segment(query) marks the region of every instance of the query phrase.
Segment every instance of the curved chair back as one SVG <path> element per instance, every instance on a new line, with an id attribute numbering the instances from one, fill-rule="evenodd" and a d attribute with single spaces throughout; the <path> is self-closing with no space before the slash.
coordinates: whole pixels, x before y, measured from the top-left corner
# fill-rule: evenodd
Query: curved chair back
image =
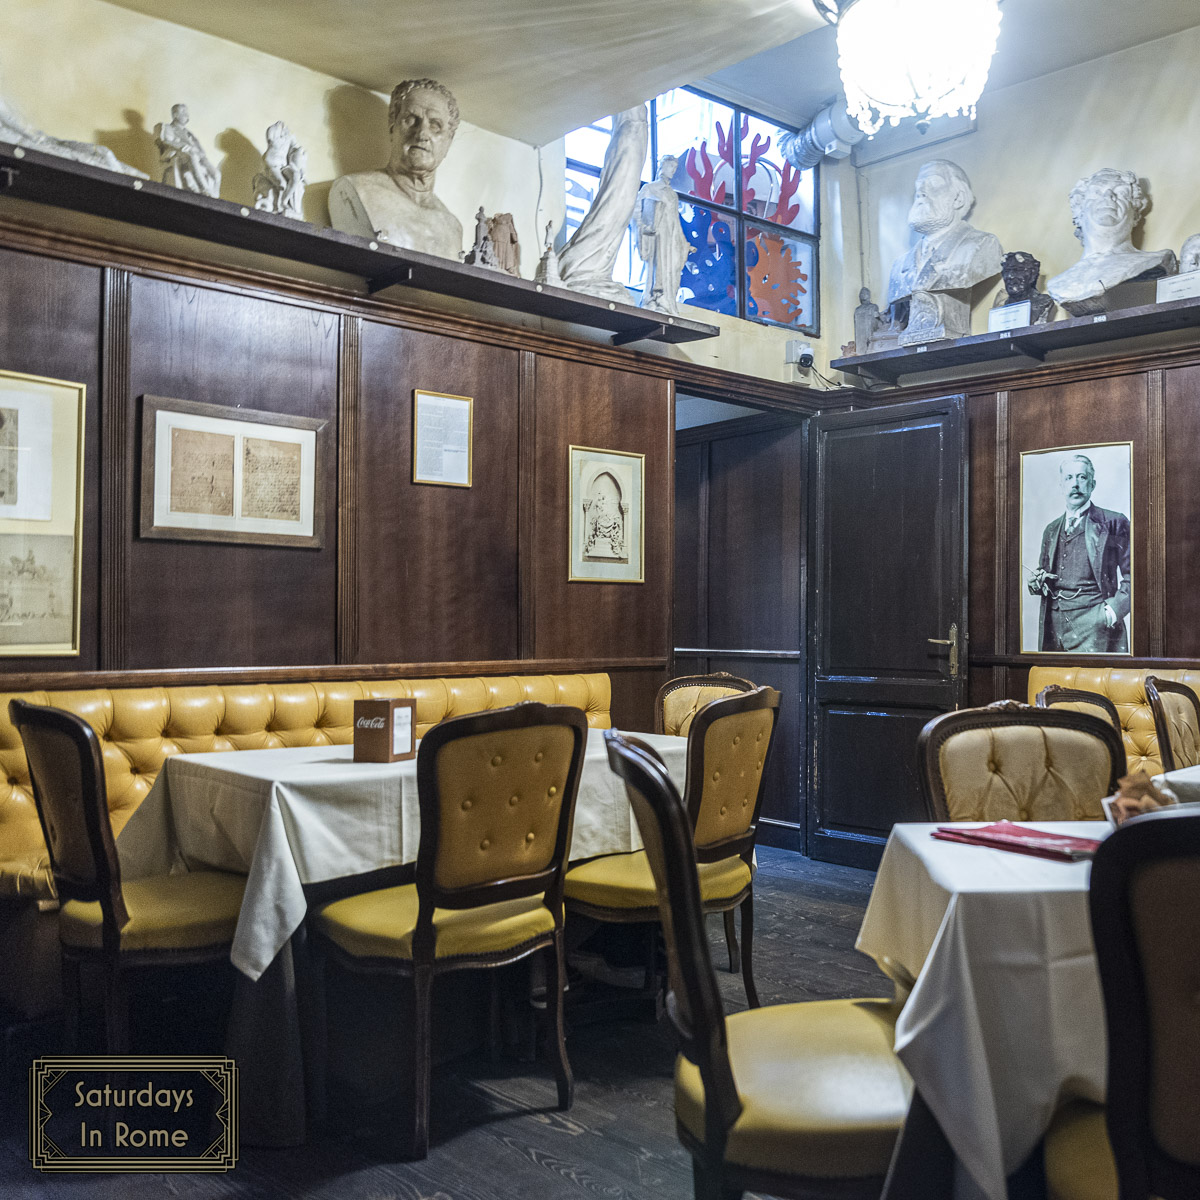
<path id="1" fill-rule="evenodd" d="M 1170 771 L 1200 764 L 1200 696 L 1186 684 L 1150 675 L 1145 678 L 1145 691 L 1153 713 L 1160 755 L 1164 771 Z"/>
<path id="2" fill-rule="evenodd" d="M 778 721 L 781 693 L 767 686 L 710 701 L 693 717 L 688 734 L 687 781 L 685 803 L 692 826 L 698 862 L 712 862 L 742 854 L 748 861 L 754 845 L 757 821 L 764 793 L 765 770 Z"/>
<path id="3" fill-rule="evenodd" d="M 1094 716 L 1057 707 L 1041 709 L 1009 700 L 984 707 L 947 713 L 927 723 L 918 739 L 918 757 L 922 785 L 931 821 L 1058 820 L 1103 819 L 1102 799 L 1116 791 L 1118 779 L 1126 773 L 1122 738 L 1110 722 Z"/>
<path id="4" fill-rule="evenodd" d="M 610 766 L 623 781 L 639 827 L 655 882 L 668 963 L 669 985 L 667 1011 L 679 1035 L 681 1053 L 699 1069 L 705 1092 L 705 1142 L 713 1150 L 721 1149 L 742 1108 L 728 1057 L 724 1012 L 706 938 L 690 819 L 663 764 L 612 729 L 604 732 Z"/>
<path id="5" fill-rule="evenodd" d="M 1100 693 L 1070 688 L 1055 684 L 1050 684 L 1043 688 L 1036 696 L 1036 706 L 1042 708 L 1059 707 L 1069 711 L 1082 712 L 1110 721 L 1120 734 L 1122 730 L 1120 716 L 1116 707 L 1112 700 Z"/>
<path id="6" fill-rule="evenodd" d="M 100 901 L 103 919 L 102 946 L 115 951 L 120 942 L 120 931 L 129 921 L 121 890 L 120 871 L 108 808 L 101 748 L 95 732 L 86 721 L 62 709 L 31 704 L 18 698 L 9 703 L 9 716 L 20 735 L 28 763 L 32 790 L 50 859 L 58 900 Z"/>
<path id="7" fill-rule="evenodd" d="M 420 743 L 417 764 L 421 831 L 416 870 L 420 907 L 414 938 L 414 959 L 423 946 L 433 953 L 433 909 L 467 908 L 541 894 L 560 925 L 563 878 L 588 730 L 586 714 L 576 708 L 531 702 L 444 721 L 429 731 Z"/>
<path id="8" fill-rule="evenodd" d="M 1121 1196 L 1158 1196 L 1165 1200 L 1182 1200 L 1200 1195 L 1200 1024 L 1196 1020 L 1196 981 L 1200 973 L 1200 813 L 1174 808 L 1131 819 L 1112 834 L 1098 849 L 1091 871 L 1090 910 L 1105 1003 L 1108 1049 L 1107 1127 L 1119 1175 Z"/>
<path id="9" fill-rule="evenodd" d="M 755 685 L 748 680 L 723 672 L 679 677 L 669 681 L 660 688 L 655 701 L 655 732 L 676 736 L 688 736 L 692 721 L 699 710 L 713 700 L 753 690 Z"/>

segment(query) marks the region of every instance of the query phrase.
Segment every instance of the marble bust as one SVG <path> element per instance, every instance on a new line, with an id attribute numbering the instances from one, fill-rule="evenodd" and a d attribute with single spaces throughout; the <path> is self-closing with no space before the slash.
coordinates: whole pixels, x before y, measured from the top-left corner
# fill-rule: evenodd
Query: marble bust
<path id="1" fill-rule="evenodd" d="M 1177 273 L 1177 261 L 1173 250 L 1141 251 L 1133 245 L 1132 234 L 1148 207 L 1148 200 L 1135 172 L 1104 168 L 1076 183 L 1068 197 L 1076 235 L 1083 245 L 1083 256 L 1073 267 L 1049 280 L 1046 289 L 1061 306 L 1074 315 L 1081 316 L 1106 311 L 1105 293 L 1122 282 L 1156 279 Z"/>
<path id="2" fill-rule="evenodd" d="M 390 159 L 385 168 L 340 177 L 334 182 L 328 200 L 332 226 L 344 232 L 386 241 L 392 245 L 458 260 L 462 253 L 462 225 L 434 192 L 435 175 L 450 147 L 460 120 L 457 102 L 448 89 L 430 78 L 402 81 L 393 91 L 389 108 Z"/>
<path id="3" fill-rule="evenodd" d="M 1186 274 L 1200 271 L 1200 234 L 1194 234 L 1185 240 L 1181 249 L 1179 257 L 1179 273 Z"/>
<path id="4" fill-rule="evenodd" d="M 1030 325 L 1047 324 L 1056 305 L 1049 295 L 1037 291 L 1037 283 L 1042 265 L 1035 256 L 1027 252 L 1017 251 L 1004 254 L 1001 269 L 1003 287 L 993 304 L 994 309 L 1030 301 Z"/>
<path id="5" fill-rule="evenodd" d="M 970 332 L 970 288 L 1000 272 L 1002 248 L 995 235 L 976 229 L 965 220 L 976 200 L 963 168 L 947 160 L 931 160 L 920 167 L 907 223 L 918 238 L 909 251 L 894 262 L 890 276 L 888 302 L 894 317 L 909 309 L 906 334 L 901 334 L 900 343 L 964 336 Z"/>

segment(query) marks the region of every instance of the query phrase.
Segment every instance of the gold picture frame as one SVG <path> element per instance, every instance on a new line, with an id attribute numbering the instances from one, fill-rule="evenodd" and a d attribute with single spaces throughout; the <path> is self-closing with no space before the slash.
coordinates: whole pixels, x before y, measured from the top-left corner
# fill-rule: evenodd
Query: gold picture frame
<path id="1" fill-rule="evenodd" d="M 414 388 L 412 420 L 412 482 L 416 484 L 470 488 L 473 480 L 473 398 Z"/>
<path id="2" fill-rule="evenodd" d="M 323 546 L 325 500 L 324 469 L 329 422 L 318 419 L 146 395 L 142 396 L 140 534 L 143 538 L 271 545 L 318 549 Z"/>
<path id="3" fill-rule="evenodd" d="M 1051 654 L 1095 658 L 1127 658 L 1132 655 L 1136 628 L 1134 602 L 1135 528 L 1133 518 L 1133 442 L 1121 441 L 1052 447 L 1021 453 L 1018 598 L 1020 653 L 1031 655 Z M 1061 597 L 1057 559 L 1066 525 L 1067 496 L 1063 488 L 1071 486 L 1069 470 L 1064 476 L 1064 465 L 1083 470 L 1083 459 L 1091 468 L 1091 489 L 1080 507 L 1089 523 L 1082 527 L 1092 580 L 1100 570 L 1097 602 L 1088 605 L 1084 596 L 1071 596 L 1066 610 L 1078 615 L 1057 618 L 1062 628 L 1062 643 L 1055 631 L 1051 599 Z M 1087 614 L 1099 610 L 1105 604 L 1113 615 L 1087 625 Z M 1042 571 L 1052 572 L 1041 591 L 1033 591 Z"/>
<path id="4" fill-rule="evenodd" d="M 0 655 L 11 657 L 79 656 L 80 650 L 83 498 L 86 384 L 0 370 Z"/>
<path id="5" fill-rule="evenodd" d="M 644 583 L 645 455 L 641 454 L 570 445 L 568 462 L 569 506 L 568 582 Z"/>

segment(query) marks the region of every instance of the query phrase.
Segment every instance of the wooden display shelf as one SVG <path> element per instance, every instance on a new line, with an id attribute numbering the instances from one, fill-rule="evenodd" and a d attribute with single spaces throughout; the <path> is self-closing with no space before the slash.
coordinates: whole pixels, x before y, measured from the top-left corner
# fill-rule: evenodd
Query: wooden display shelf
<path id="1" fill-rule="evenodd" d="M 1200 326 L 1200 297 L 1129 308 L 1105 314 L 1057 321 L 1052 323 L 978 335 L 834 360 L 830 365 L 834 369 L 895 384 L 903 375 L 1020 358 L 1042 361 L 1053 351 L 1091 344 Z"/>
<path id="2" fill-rule="evenodd" d="M 411 250 L 407 250 L 221 200 L 0 142 L 0 193 L 19 198 L 360 276 L 365 279 L 369 293 L 400 285 L 575 324 L 612 331 L 614 346 L 645 340 L 679 343 L 720 336 L 717 326 L 600 300 L 559 287 L 553 287 Z"/>

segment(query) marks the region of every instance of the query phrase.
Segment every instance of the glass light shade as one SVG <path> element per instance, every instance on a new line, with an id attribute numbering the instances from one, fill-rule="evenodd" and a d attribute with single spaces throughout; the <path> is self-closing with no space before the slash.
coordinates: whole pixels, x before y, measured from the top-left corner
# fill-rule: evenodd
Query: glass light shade
<path id="1" fill-rule="evenodd" d="M 974 116 L 975 106 L 985 84 L 998 37 L 1000 19 L 999 0 L 858 0 L 838 18 L 839 65 L 849 111 L 867 135 L 877 132 L 886 120 L 895 126 L 903 118 L 916 116 L 925 121 L 962 112 Z"/>

